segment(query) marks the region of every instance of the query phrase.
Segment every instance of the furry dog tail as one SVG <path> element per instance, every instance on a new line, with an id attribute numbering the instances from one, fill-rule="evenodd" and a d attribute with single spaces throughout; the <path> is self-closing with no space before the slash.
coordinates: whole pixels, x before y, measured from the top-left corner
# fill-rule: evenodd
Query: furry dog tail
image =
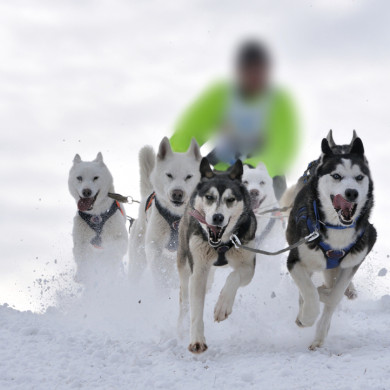
<path id="1" fill-rule="evenodd" d="M 150 175 L 155 165 L 156 156 L 154 151 L 151 146 L 147 145 L 142 148 L 139 153 L 140 178 L 140 186 L 141 198 L 145 198 L 150 195 L 153 191 L 153 187 L 150 180 Z"/>

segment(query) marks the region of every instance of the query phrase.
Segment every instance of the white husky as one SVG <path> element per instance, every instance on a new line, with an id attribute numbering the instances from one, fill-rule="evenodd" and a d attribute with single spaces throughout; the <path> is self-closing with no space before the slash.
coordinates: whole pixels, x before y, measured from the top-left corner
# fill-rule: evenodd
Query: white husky
<path id="1" fill-rule="evenodd" d="M 161 142 L 156 156 L 152 148 L 148 146 L 143 147 L 139 154 L 141 189 L 141 195 L 142 199 L 139 211 L 139 215 L 131 230 L 129 248 L 129 277 L 133 280 L 137 280 L 148 263 L 157 282 L 164 286 L 171 286 L 175 284 L 176 276 L 176 254 L 178 242 L 178 231 L 179 223 L 191 195 L 200 179 L 199 167 L 201 158 L 200 150 L 197 142 L 193 139 L 189 148 L 186 153 L 176 153 L 172 151 L 168 138 L 165 137 Z"/>
<path id="2" fill-rule="evenodd" d="M 256 240 L 256 246 L 264 249 L 265 245 L 269 249 L 274 246 L 269 244 L 276 244 L 276 249 L 283 245 L 284 239 L 284 232 L 283 221 L 277 212 L 261 214 L 262 212 L 279 207 L 279 205 L 274 192 L 272 179 L 269 174 L 266 167 L 263 163 L 259 163 L 255 169 L 244 166 L 243 182 L 249 193 L 251 200 L 252 209 L 256 216 L 257 221 Z"/>
<path id="3" fill-rule="evenodd" d="M 85 163 L 77 153 L 74 158 L 68 181 L 69 191 L 76 201 L 78 210 L 74 218 L 73 235 L 73 241 L 74 245 L 73 252 L 77 267 L 75 280 L 84 284 L 95 281 L 97 276 L 102 276 L 106 280 L 111 277 L 115 277 L 123 271 L 123 265 L 122 261 L 127 249 L 128 237 L 126 226 L 126 217 L 124 209 L 120 204 L 108 197 L 108 193 L 114 191 L 112 176 L 104 162 L 102 154 L 99 152 L 95 160 Z"/>

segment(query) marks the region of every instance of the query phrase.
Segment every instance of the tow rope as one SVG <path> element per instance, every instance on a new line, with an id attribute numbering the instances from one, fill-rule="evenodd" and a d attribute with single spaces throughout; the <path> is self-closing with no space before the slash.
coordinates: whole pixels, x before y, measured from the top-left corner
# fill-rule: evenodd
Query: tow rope
<path id="1" fill-rule="evenodd" d="M 121 203 L 126 203 L 131 204 L 136 203 L 140 203 L 140 201 L 136 200 L 131 196 L 124 196 L 120 194 L 116 193 L 108 193 L 108 197 L 109 197 Z"/>
<path id="2" fill-rule="evenodd" d="M 317 230 L 305 237 L 301 239 L 297 242 L 285 248 L 275 252 L 271 252 L 263 250 L 252 248 L 241 244 L 241 243 L 238 237 L 234 234 L 230 237 L 231 242 L 232 242 L 236 249 L 243 249 L 254 253 L 266 255 L 271 256 L 275 256 L 280 254 L 291 250 L 299 246 L 312 241 L 318 238 L 319 234 Z"/>

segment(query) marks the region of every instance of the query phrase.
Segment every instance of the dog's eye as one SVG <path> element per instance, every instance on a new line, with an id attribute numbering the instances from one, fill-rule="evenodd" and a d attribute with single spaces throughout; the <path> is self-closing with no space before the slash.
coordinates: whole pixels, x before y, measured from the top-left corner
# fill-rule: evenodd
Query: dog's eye
<path id="1" fill-rule="evenodd" d="M 265 183 L 266 182 L 262 181 L 261 180 L 260 185 L 265 185 Z"/>
<path id="2" fill-rule="evenodd" d="M 226 203 L 232 203 L 236 200 L 235 199 L 234 197 L 231 197 L 226 199 Z"/>
<path id="3" fill-rule="evenodd" d="M 213 201 L 214 200 L 214 196 L 210 195 L 206 195 L 205 198 L 209 201 Z"/>
<path id="4" fill-rule="evenodd" d="M 98 175 L 97 177 L 96 175 L 93 179 L 93 181 L 95 181 L 99 179 Z"/>
<path id="5" fill-rule="evenodd" d="M 173 179 L 173 178 L 172 174 L 168 173 L 166 173 L 166 176 L 171 179 Z"/>
<path id="6" fill-rule="evenodd" d="M 194 176 L 192 175 L 187 175 L 185 179 L 185 181 L 186 181 L 192 178 Z"/>
<path id="7" fill-rule="evenodd" d="M 364 178 L 364 176 L 362 175 L 358 175 L 357 177 L 356 175 L 356 179 L 355 177 L 356 181 L 358 181 L 358 182 L 363 180 Z"/>
<path id="8" fill-rule="evenodd" d="M 337 180 L 338 181 L 339 181 L 343 178 L 338 174 L 336 173 L 331 175 L 333 179 Z"/>
<path id="9" fill-rule="evenodd" d="M 80 176 L 78 176 L 77 179 L 80 183 L 82 181 L 82 177 Z"/>

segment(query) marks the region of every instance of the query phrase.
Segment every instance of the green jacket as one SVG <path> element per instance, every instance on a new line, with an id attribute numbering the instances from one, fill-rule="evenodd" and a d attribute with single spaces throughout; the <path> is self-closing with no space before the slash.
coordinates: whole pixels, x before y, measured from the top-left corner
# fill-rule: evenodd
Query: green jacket
<path id="1" fill-rule="evenodd" d="M 264 136 L 266 140 L 265 147 L 245 162 L 255 167 L 260 161 L 265 164 L 271 176 L 285 174 L 295 154 L 298 141 L 297 120 L 294 108 L 288 95 L 280 90 L 273 90 L 265 123 Z M 223 122 L 232 86 L 226 82 L 219 82 L 208 89 L 187 109 L 179 120 L 173 135 L 170 140 L 173 150 L 177 152 L 186 152 L 193 136 L 201 146 L 218 133 Z M 215 168 L 225 170 L 229 164 L 219 163 Z"/>

